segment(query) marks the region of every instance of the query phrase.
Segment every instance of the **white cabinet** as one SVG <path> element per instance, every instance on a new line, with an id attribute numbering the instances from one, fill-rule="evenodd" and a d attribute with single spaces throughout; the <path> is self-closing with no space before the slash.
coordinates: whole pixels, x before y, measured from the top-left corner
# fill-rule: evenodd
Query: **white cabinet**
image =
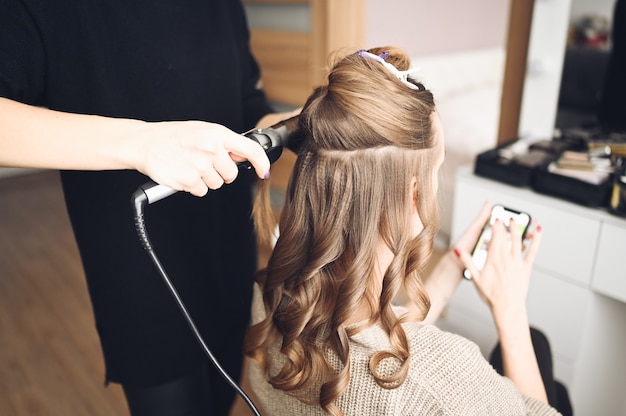
<path id="1" fill-rule="evenodd" d="M 626 361 L 624 357 L 626 349 L 626 221 L 599 209 L 592 209 L 536 193 L 528 189 L 514 187 L 473 175 L 471 166 L 464 166 L 457 170 L 455 177 L 455 191 L 451 229 L 451 241 L 455 241 L 475 217 L 486 200 L 529 213 L 543 229 L 543 240 L 536 260 L 528 296 L 529 319 L 532 324 L 546 333 L 553 348 L 555 376 L 568 386 L 577 415 L 626 415 L 626 401 L 624 397 L 626 382 Z M 463 335 L 475 341 L 486 356 L 496 343 L 497 337 L 488 308 L 479 298 L 472 282 L 464 281 L 454 294 L 447 312 L 438 324 L 443 328 Z"/>
<path id="2" fill-rule="evenodd" d="M 598 245 L 597 260 L 592 282 L 592 289 L 626 303 L 626 225 L 624 222 L 618 223 L 613 223 L 606 221 L 602 226 Z"/>

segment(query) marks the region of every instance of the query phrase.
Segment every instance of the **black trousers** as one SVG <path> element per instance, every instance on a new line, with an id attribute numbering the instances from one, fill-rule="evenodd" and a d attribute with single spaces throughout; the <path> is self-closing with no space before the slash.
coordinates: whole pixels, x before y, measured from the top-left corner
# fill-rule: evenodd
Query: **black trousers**
<path id="1" fill-rule="evenodd" d="M 234 397 L 233 390 L 207 362 L 205 366 L 199 367 L 195 371 L 175 380 L 157 386 L 136 388 L 124 385 L 123 387 L 131 416 L 227 416 Z M 231 374 L 232 379 L 238 380 L 239 375 Z"/>
<path id="2" fill-rule="evenodd" d="M 565 386 L 554 378 L 552 356 L 551 349 L 547 337 L 540 331 L 531 327 L 531 338 L 541 374 L 548 398 L 549 404 L 563 414 L 563 416 L 573 416 L 573 411 L 567 390 Z M 499 342 L 492 352 L 489 361 L 494 368 L 502 375 L 503 371 L 502 354 Z"/>

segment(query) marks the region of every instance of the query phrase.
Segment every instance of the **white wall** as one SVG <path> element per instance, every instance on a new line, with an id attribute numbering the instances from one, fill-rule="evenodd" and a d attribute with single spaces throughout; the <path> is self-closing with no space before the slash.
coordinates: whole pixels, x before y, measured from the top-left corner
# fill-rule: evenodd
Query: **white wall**
<path id="1" fill-rule="evenodd" d="M 382 46 L 390 44 L 403 48 L 412 56 L 437 55 L 462 51 L 500 47 L 505 44 L 508 26 L 509 0 L 366 0 L 366 9 L 365 42 L 367 47 Z"/>
<path id="2" fill-rule="evenodd" d="M 439 114 L 443 123 L 446 153 L 445 162 L 440 171 L 439 180 L 439 193 L 441 217 L 440 242 L 444 245 L 448 245 L 451 227 L 452 204 L 454 193 L 454 171 L 460 166 L 473 163 L 476 155 L 495 146 L 497 140 L 505 56 L 504 47 L 488 48 L 416 57 L 411 58 L 413 65 L 422 68 L 416 75 L 434 94 Z"/>

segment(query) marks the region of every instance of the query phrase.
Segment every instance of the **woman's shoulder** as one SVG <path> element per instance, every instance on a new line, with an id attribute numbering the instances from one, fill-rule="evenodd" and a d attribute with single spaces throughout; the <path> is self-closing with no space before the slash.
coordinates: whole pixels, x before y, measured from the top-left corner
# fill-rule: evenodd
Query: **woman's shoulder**
<path id="1" fill-rule="evenodd" d="M 441 353 L 453 351 L 457 353 L 461 352 L 472 355 L 477 354 L 482 358 L 478 345 L 472 341 L 460 335 L 450 332 L 445 331 L 434 325 L 430 324 L 418 323 L 407 323 L 403 325 L 405 331 L 409 340 L 410 344 L 416 352 L 424 347 L 428 347 L 429 353 L 440 351 Z"/>
<path id="2" fill-rule="evenodd" d="M 433 325 L 407 324 L 404 329 L 409 339 L 411 352 L 411 370 L 407 382 L 430 386 L 431 391 L 443 405 L 454 413 L 463 409 L 463 414 L 557 415 L 556 411 L 544 403 L 539 403 L 522 395 L 511 380 L 498 374 L 485 358 L 476 343 L 460 335 L 445 331 Z"/>
<path id="3" fill-rule="evenodd" d="M 428 351 L 428 355 L 438 351 L 442 353 L 453 351 L 457 353 L 462 350 L 471 355 L 480 354 L 478 346 L 468 339 L 456 334 L 444 331 L 431 324 L 426 324 L 422 322 L 409 322 L 401 324 L 408 338 L 411 351 L 411 355 L 418 354 L 422 351 Z M 378 350 L 382 350 L 391 348 L 391 344 L 388 335 L 379 322 L 364 329 L 351 336 L 352 342 L 363 347 Z M 400 307 L 394 307 L 394 310 L 399 317 L 405 311 Z"/>

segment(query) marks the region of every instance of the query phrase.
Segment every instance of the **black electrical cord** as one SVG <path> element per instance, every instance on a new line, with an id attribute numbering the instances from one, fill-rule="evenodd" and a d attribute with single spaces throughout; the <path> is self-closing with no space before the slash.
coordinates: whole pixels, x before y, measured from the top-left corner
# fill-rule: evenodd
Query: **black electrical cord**
<path id="1" fill-rule="evenodd" d="M 149 255 L 151 259 L 175 300 L 175 301 L 196 338 L 212 364 L 226 381 L 231 385 L 247 404 L 255 416 L 261 416 L 259 411 L 249 397 L 229 375 L 221 366 L 209 348 L 196 326 L 183 301 L 158 258 L 154 250 L 150 241 L 145 223 L 143 211 L 148 199 L 145 193 L 144 189 L 140 188 L 133 196 L 134 217 L 136 230 L 140 241 L 142 245 Z"/>
<path id="2" fill-rule="evenodd" d="M 148 182 L 140 187 L 132 196 L 131 202 L 133 207 L 136 231 L 143 246 L 149 255 L 174 298 L 186 321 L 211 362 L 221 375 L 236 391 L 244 400 L 255 416 L 260 416 L 259 412 L 252 401 L 240 387 L 232 379 L 220 365 L 202 337 L 177 291 L 160 262 L 149 239 L 144 218 L 145 205 L 156 202 L 177 192 L 173 189 L 163 185 L 159 185 L 153 182 Z M 297 153 L 302 145 L 306 137 L 299 124 L 298 116 L 294 116 L 265 129 L 256 128 L 242 134 L 246 137 L 256 142 L 263 148 L 271 164 L 281 156 L 284 146 Z M 252 165 L 247 161 L 237 163 L 241 169 L 251 169 Z"/>

